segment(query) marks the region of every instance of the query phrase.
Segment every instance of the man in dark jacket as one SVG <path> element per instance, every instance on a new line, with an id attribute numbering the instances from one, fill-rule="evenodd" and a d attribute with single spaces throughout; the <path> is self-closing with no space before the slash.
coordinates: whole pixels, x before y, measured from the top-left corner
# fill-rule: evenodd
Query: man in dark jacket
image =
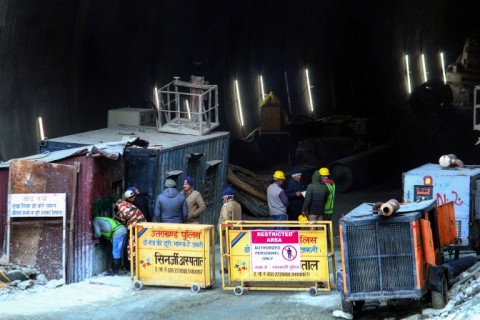
<path id="1" fill-rule="evenodd" d="M 316 169 L 312 176 L 312 183 L 307 186 L 305 198 L 302 209 L 302 214 L 308 214 L 308 221 L 319 221 L 324 220 L 325 216 L 325 206 L 330 192 L 326 185 L 321 180 L 319 171 Z"/>
<path id="2" fill-rule="evenodd" d="M 301 181 L 302 174 L 299 169 L 293 167 L 291 177 L 288 181 L 285 189 L 285 193 L 289 200 L 289 204 L 287 208 L 287 212 L 289 220 L 294 221 L 298 221 L 298 217 L 301 213 L 304 200 L 302 193 L 306 189 Z"/>
<path id="3" fill-rule="evenodd" d="M 147 222 L 151 222 L 152 220 L 147 198 L 142 194 L 140 192 L 137 188 L 133 187 L 128 187 L 124 194 L 124 196 L 128 202 L 132 203 L 134 205 L 141 211 L 145 218 Z"/>
<path id="4" fill-rule="evenodd" d="M 154 222 L 177 223 L 184 223 L 187 221 L 188 211 L 188 207 L 184 195 L 180 194 L 176 188 L 175 190 L 176 182 L 171 179 L 166 179 L 165 184 L 165 188 L 163 192 L 157 196 L 155 203 L 155 207 L 154 211 L 153 220 Z"/>

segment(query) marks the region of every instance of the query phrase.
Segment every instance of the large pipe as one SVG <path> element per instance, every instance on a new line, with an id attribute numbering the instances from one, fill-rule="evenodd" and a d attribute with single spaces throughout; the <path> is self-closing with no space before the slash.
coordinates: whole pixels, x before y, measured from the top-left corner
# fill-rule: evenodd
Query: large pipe
<path id="1" fill-rule="evenodd" d="M 451 167 L 463 167 L 464 165 L 463 161 L 457 158 L 457 156 L 453 154 L 449 154 L 447 155 L 442 155 L 439 159 L 439 163 L 442 167 L 446 168 Z"/>
<path id="2" fill-rule="evenodd" d="M 397 211 L 400 207 L 400 205 L 398 201 L 394 199 L 390 199 L 390 200 L 382 204 L 379 211 L 382 215 L 387 217 L 390 216 Z"/>

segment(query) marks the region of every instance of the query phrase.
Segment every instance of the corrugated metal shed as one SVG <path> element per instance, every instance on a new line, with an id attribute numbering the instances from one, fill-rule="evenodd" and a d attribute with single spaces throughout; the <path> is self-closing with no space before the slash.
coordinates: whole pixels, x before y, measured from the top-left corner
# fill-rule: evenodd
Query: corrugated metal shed
<path id="1" fill-rule="evenodd" d="M 201 223 L 216 224 L 221 205 L 220 193 L 226 187 L 227 177 L 229 146 L 229 132 L 211 132 L 202 136 L 184 135 L 159 132 L 155 127 L 119 126 L 115 128 L 107 128 L 41 141 L 40 152 L 68 149 L 77 146 L 103 143 L 116 140 L 137 138 L 148 143 L 148 147 L 131 146 L 126 148 L 124 155 L 125 159 L 125 178 L 126 186 L 136 186 L 147 195 L 152 211 L 155 198 L 163 189 L 164 182 L 168 177 L 177 180 L 177 189 L 181 189 L 185 176 L 192 176 L 195 182 L 194 188 L 202 194 L 207 205 L 207 209 L 201 220 Z"/>
<path id="2" fill-rule="evenodd" d="M 8 178 L 9 174 L 8 170 L 0 169 L 0 255 L 1 257 L 4 251 L 5 222 L 6 224 L 7 207 L 8 201 L 7 197 L 8 193 Z"/>
<path id="3" fill-rule="evenodd" d="M 68 262 L 66 268 L 67 274 L 64 280 L 68 283 L 79 282 L 105 270 L 110 257 L 110 253 L 104 249 L 109 244 L 92 240 L 92 231 L 91 222 L 94 209 L 96 215 L 111 215 L 111 200 L 110 205 L 105 207 L 106 199 L 111 199 L 113 195 L 122 193 L 124 185 L 124 175 L 125 169 L 122 155 L 126 145 L 134 142 L 138 138 L 131 138 L 123 141 L 106 143 L 97 145 L 53 152 L 48 152 L 24 158 L 37 165 L 31 168 L 39 181 L 43 179 L 49 183 L 39 183 L 45 190 L 34 190 L 30 188 L 23 189 L 22 184 L 10 192 L 17 193 L 67 192 L 67 202 L 75 202 L 72 208 L 67 207 L 67 237 L 68 241 L 67 248 Z M 7 197 L 10 187 L 8 186 L 10 162 L 0 163 L 0 221 L 1 225 L 0 232 L 1 239 L 6 238 L 4 233 L 7 213 Z M 62 176 L 62 170 L 55 170 L 55 165 L 47 170 L 41 170 L 45 165 L 41 165 L 50 162 L 78 167 L 78 173 L 76 179 L 76 191 L 74 195 L 67 191 L 64 182 L 68 179 Z M 30 260 L 40 264 L 45 263 L 41 253 L 49 250 L 49 243 L 38 243 L 41 245 L 31 253 L 37 257 Z M 28 221 L 15 221 L 18 230 L 29 228 L 38 230 L 38 225 L 33 225 Z M 21 254 L 19 259 L 30 259 L 25 254 Z M 2 240 L 0 251 L 5 251 Z M 48 270 L 48 265 L 42 267 Z M 39 233 L 45 233 L 41 229 Z M 39 228 L 43 228 L 42 223 Z"/>

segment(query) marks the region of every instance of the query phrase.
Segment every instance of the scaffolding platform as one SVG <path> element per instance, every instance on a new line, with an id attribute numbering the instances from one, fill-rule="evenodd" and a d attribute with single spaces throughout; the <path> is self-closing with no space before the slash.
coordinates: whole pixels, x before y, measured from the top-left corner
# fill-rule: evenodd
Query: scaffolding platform
<path id="1" fill-rule="evenodd" d="M 201 77 L 191 76 L 191 82 L 182 81 L 177 77 L 171 82 L 159 89 L 155 89 L 156 106 L 158 111 L 157 127 L 160 132 L 195 135 L 204 135 L 211 131 L 219 126 L 218 101 L 218 86 L 209 84 Z"/>

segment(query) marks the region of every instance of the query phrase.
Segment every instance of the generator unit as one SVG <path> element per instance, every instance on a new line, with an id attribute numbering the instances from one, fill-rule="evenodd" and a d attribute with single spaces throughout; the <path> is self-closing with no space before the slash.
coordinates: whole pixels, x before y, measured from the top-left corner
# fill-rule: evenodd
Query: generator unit
<path id="1" fill-rule="evenodd" d="M 428 163 L 404 173 L 402 178 L 403 182 L 403 198 L 405 202 L 413 202 L 432 199 L 436 200 L 438 206 L 448 202 L 453 202 L 455 211 L 455 221 L 457 233 L 457 239 L 450 249 L 459 250 L 474 250 L 480 253 L 480 166 L 444 167 L 438 164 L 434 164 Z"/>
<path id="2" fill-rule="evenodd" d="M 388 217 L 379 214 L 373 210 L 373 204 L 365 203 L 359 206 L 340 219 L 339 224 L 342 265 L 342 271 L 337 274 L 337 287 L 341 294 L 342 308 L 344 312 L 355 314 L 361 310 L 365 302 L 372 301 L 383 303 L 393 299 L 422 298 L 427 292 L 432 292 L 432 304 L 434 308 L 443 308 L 447 299 L 447 281 L 448 273 L 440 266 L 440 247 L 454 240 L 455 232 L 452 221 L 454 216 L 453 205 L 449 203 L 437 211 L 436 200 L 426 200 L 415 203 L 401 204 L 397 212 Z M 444 226 L 443 230 L 438 226 Z"/>
<path id="3" fill-rule="evenodd" d="M 114 109 L 108 110 L 108 128 L 115 127 L 119 125 L 144 126 L 156 127 L 156 121 L 157 117 L 156 110 L 154 109 L 125 107 L 125 108 Z"/>

